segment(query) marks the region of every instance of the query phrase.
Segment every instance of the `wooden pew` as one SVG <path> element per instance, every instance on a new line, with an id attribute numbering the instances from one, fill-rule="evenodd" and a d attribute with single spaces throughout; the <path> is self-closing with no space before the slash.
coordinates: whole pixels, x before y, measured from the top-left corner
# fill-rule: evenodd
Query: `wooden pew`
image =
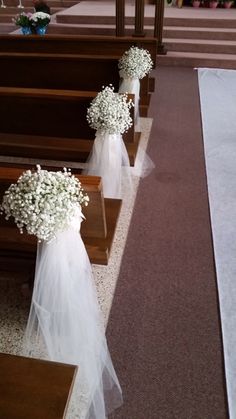
<path id="1" fill-rule="evenodd" d="M 107 85 L 112 84 L 117 92 L 119 85 L 119 79 L 117 58 L 112 56 L 110 57 L 99 55 L 62 54 L 34 53 L 23 52 L 19 53 L 11 52 L 0 52 L 0 65 L 1 71 L 0 86 L 6 86 L 27 87 L 34 88 L 91 91 L 95 92 L 102 90 L 102 87 Z M 29 75 L 29 68 L 30 70 L 30 78 Z"/>
<path id="2" fill-rule="evenodd" d="M 155 66 L 156 65 L 157 45 L 157 39 L 150 37 L 123 37 L 101 36 L 75 35 L 59 35 L 61 34 L 45 35 L 44 37 L 15 35 L 14 34 L 8 35 L 4 34 L 0 36 L 0 52 L 20 52 L 37 53 L 60 54 L 101 55 L 121 57 L 123 53 L 133 45 L 142 48 L 148 49 L 152 57 Z"/>
<path id="3" fill-rule="evenodd" d="M 49 158 L 47 153 L 50 153 L 50 158 L 54 160 L 70 160 L 83 162 L 86 161 L 92 147 L 95 136 L 95 130 L 91 129 L 88 124 L 86 118 L 87 109 L 97 92 L 86 92 L 67 90 L 43 89 L 15 88 L 9 87 L 0 87 L 0 103 L 1 125 L 0 129 L 1 135 L 1 155 L 24 156 L 26 151 L 28 157 Z M 123 137 L 127 147 L 131 165 L 134 164 L 140 137 L 140 133 L 135 133 L 133 125 Z M 133 117 L 134 108 L 131 108 L 131 116 Z M 131 94 L 129 98 L 134 98 Z M 30 154 L 27 147 L 31 150 Z"/>
<path id="4" fill-rule="evenodd" d="M 14 419 L 35 417 L 33 419 L 61 419 L 65 418 L 72 390 L 77 372 L 80 373 L 78 366 L 50 361 L 30 358 L 2 353 L 0 353 L 0 387 L 1 391 L 0 406 L 1 418 L 9 418 Z"/>
<path id="5" fill-rule="evenodd" d="M 0 53 L 3 52 L 8 53 L 13 52 L 18 53 L 22 52 L 31 53 L 43 53 L 52 55 L 57 54 L 67 54 L 92 56 L 97 55 L 116 58 L 117 62 L 124 52 L 129 49 L 132 45 L 147 49 L 150 53 L 155 67 L 156 66 L 157 40 L 151 37 L 146 37 L 142 38 L 136 37 L 124 37 L 102 36 L 72 35 L 60 35 L 62 34 L 47 35 L 43 37 L 31 36 L 24 37 L 20 35 L 15 35 L 0 35 Z M 143 103 L 141 103 L 140 116 L 147 116 L 147 111 L 150 98 L 149 93 L 154 90 L 154 78 L 149 83 L 149 75 L 141 80 L 140 87 L 140 97 L 143 98 Z"/>
<path id="6" fill-rule="evenodd" d="M 85 244 L 91 263 L 102 264 L 104 265 L 108 263 L 109 256 L 115 232 L 116 225 L 121 206 L 121 200 L 117 199 L 104 198 L 102 190 L 102 182 L 100 177 L 79 175 L 77 170 L 75 175 L 80 181 L 84 190 L 89 195 L 90 201 L 88 206 L 83 208 L 83 212 L 86 218 L 81 227 L 81 235 Z M 18 267 L 18 263 L 11 264 L 12 260 L 31 264 L 34 264 L 36 252 L 37 241 L 35 237 L 25 233 L 21 235 L 13 220 L 5 220 L 3 214 L 0 218 L 0 260 L 4 262 L 3 266 L 9 269 Z M 0 201 L 2 201 L 2 196 L 11 183 L 15 183 L 24 170 L 33 168 L 31 164 L 21 163 L 15 164 L 12 162 L 0 162 Z M 45 166 L 46 170 L 59 170 L 55 167 Z"/>
<path id="7" fill-rule="evenodd" d="M 65 54 L 25 53 L 17 53 L 11 52 L 9 53 L 0 53 L 0 60 L 1 76 L 0 80 L 1 86 L 8 86 L 53 89 L 100 91 L 104 85 L 112 84 L 117 92 L 118 91 L 120 80 L 118 68 L 118 58 L 113 56 L 91 55 Z M 141 116 L 147 116 L 150 99 L 150 85 L 149 78 L 147 75 L 142 82 L 142 86 L 139 107 Z M 30 68 L 30 77 L 27 75 Z"/>

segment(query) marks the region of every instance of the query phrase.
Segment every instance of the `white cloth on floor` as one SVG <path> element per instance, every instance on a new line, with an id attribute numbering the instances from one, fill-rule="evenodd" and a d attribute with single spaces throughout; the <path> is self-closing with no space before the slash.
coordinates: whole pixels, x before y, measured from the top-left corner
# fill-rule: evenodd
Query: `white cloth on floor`
<path id="1" fill-rule="evenodd" d="M 230 419 L 236 419 L 236 292 L 236 71 L 232 70 L 210 69 L 198 69 L 198 74 L 204 143 L 208 189 L 214 248 L 221 317 L 225 366 L 227 391 Z"/>

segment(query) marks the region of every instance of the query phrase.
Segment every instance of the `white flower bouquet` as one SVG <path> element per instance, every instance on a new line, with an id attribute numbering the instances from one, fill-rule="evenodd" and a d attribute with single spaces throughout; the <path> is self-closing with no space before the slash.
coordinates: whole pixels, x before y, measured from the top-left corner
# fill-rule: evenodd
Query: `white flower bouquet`
<path id="1" fill-rule="evenodd" d="M 123 78 L 141 79 L 147 75 L 151 70 L 153 66 L 153 62 L 150 54 L 148 50 L 143 49 L 133 46 L 129 50 L 125 52 L 118 62 L 118 66 L 120 73 Z"/>
<path id="2" fill-rule="evenodd" d="M 79 181 L 66 169 L 62 172 L 54 172 L 43 170 L 38 166 L 35 172 L 28 170 L 21 175 L 16 183 L 11 185 L 5 193 L 3 199 L 1 206 L 1 212 L 5 212 L 7 220 L 12 215 L 15 219 L 16 224 L 22 234 L 24 226 L 29 234 L 36 235 L 39 240 L 50 240 L 54 237 L 56 232 L 67 228 L 75 214 L 78 207 L 83 204 L 87 206 L 89 199 L 88 194 L 84 194 Z"/>
<path id="3" fill-rule="evenodd" d="M 51 19 L 51 16 L 48 14 L 44 12 L 39 12 L 41 11 L 33 13 L 30 19 L 31 19 L 31 25 L 37 27 L 44 27 L 48 25 Z"/>
<path id="4" fill-rule="evenodd" d="M 87 112 L 87 120 L 89 124 L 92 128 L 101 132 L 105 132 L 109 134 L 122 134 L 128 130 L 132 125 L 133 121 L 130 115 L 130 109 L 133 105 L 132 100 L 127 100 L 127 94 L 122 94 L 114 93 L 114 88 L 111 84 L 102 90 L 92 101 L 90 106 Z"/>

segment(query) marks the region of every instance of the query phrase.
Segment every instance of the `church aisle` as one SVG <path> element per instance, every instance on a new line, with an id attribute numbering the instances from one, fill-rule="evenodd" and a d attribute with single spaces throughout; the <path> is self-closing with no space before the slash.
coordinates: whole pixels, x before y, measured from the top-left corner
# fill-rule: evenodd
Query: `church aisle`
<path id="1" fill-rule="evenodd" d="M 141 181 L 138 192 L 109 321 L 107 334 L 109 346 L 113 360 L 124 394 L 124 405 L 113 417 L 123 419 L 223 419 L 228 418 L 222 348 L 222 341 L 210 222 L 198 92 L 197 73 L 191 69 L 183 68 L 157 68 L 156 73 L 156 90 L 152 98 L 150 114 L 154 119 L 148 150 L 151 157 L 156 164 L 156 168 L 149 177 Z"/>

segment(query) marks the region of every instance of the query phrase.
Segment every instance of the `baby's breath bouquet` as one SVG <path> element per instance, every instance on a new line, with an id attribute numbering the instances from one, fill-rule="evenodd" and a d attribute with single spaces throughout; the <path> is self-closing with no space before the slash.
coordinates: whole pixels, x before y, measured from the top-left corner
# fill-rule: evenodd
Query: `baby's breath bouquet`
<path id="1" fill-rule="evenodd" d="M 128 130 L 132 125 L 132 119 L 130 115 L 130 109 L 133 105 L 132 101 L 127 99 L 127 94 L 120 94 L 114 93 L 114 87 L 111 85 L 104 87 L 92 101 L 90 106 L 87 112 L 87 120 L 89 124 L 92 128 L 101 132 L 105 132 L 109 134 L 122 134 Z"/>
<path id="2" fill-rule="evenodd" d="M 122 172 L 125 167 L 129 168 L 129 157 L 121 135 L 132 126 L 133 122 L 130 113 L 130 109 L 133 105 L 133 102 L 127 98 L 127 94 L 122 94 L 114 93 L 114 87 L 110 85 L 102 89 L 93 100 L 87 112 L 87 119 L 90 126 L 97 131 L 92 151 L 87 162 L 86 168 L 83 172 L 84 174 L 100 176 L 102 179 L 104 196 L 110 198 L 121 198 L 121 182 Z"/>
<path id="3" fill-rule="evenodd" d="M 87 205 L 89 200 L 88 196 L 84 194 L 79 181 L 66 169 L 62 172 L 54 172 L 43 170 L 37 165 L 37 170 L 33 172 L 29 169 L 21 175 L 16 183 L 11 185 L 5 193 L 3 199 L 1 206 L 1 211 L 6 213 L 6 220 L 11 216 L 15 217 L 15 221 L 22 234 L 24 226 L 29 234 L 36 235 L 39 240 L 51 240 L 57 231 L 66 229 L 75 214 L 76 208 L 82 204 Z"/>
<path id="4" fill-rule="evenodd" d="M 141 79 L 147 75 L 151 70 L 153 66 L 153 62 L 150 54 L 148 50 L 143 49 L 133 46 L 128 50 L 126 51 L 120 59 L 118 63 L 118 67 L 120 71 L 121 76 L 126 78 L 137 79 Z"/>

